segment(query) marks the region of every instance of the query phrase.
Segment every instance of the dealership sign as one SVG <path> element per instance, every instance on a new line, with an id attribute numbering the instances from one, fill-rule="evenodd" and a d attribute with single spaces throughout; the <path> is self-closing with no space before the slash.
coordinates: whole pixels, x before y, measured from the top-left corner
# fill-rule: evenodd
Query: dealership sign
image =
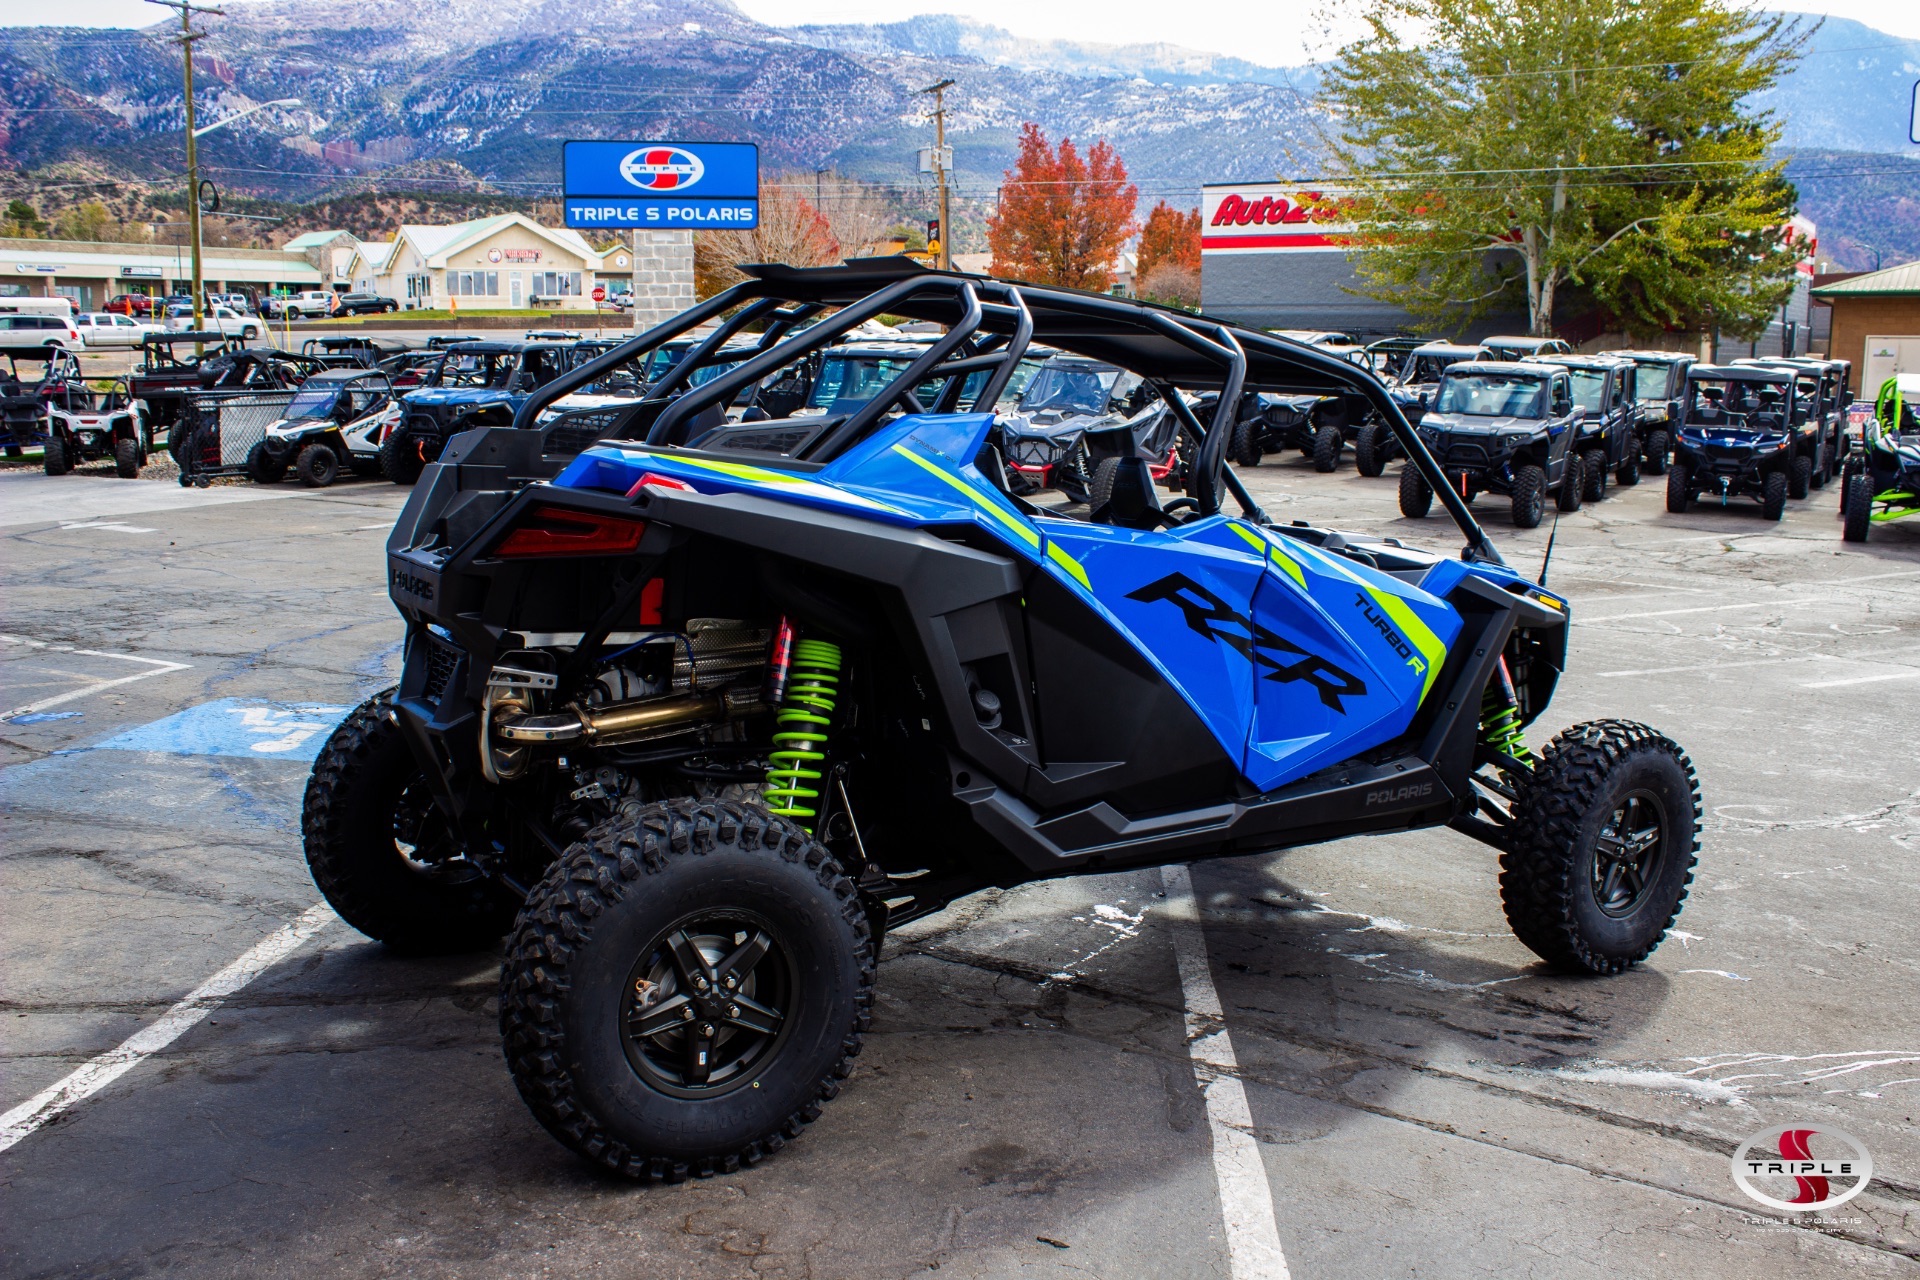
<path id="1" fill-rule="evenodd" d="M 563 148 L 564 225 L 575 228 L 748 229 L 758 225 L 758 156 L 755 144 L 734 143 L 568 141 Z"/>
<path id="2" fill-rule="evenodd" d="M 1285 184 L 1217 184 L 1203 187 L 1202 228 L 1202 251 L 1345 251 L 1358 229 L 1350 220 L 1351 196 L 1323 188 L 1305 189 Z"/>

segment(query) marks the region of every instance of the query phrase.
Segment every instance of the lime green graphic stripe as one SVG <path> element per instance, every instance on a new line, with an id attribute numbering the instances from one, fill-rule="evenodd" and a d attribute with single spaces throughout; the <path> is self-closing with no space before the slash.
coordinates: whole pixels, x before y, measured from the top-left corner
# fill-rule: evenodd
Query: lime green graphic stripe
<path id="1" fill-rule="evenodd" d="M 1382 609 L 1420 653 L 1425 662 L 1421 701 L 1428 694 L 1446 655 L 1446 649 L 1435 634 L 1402 599 L 1396 595 L 1365 586 L 1367 593 Z"/>
<path id="2" fill-rule="evenodd" d="M 1263 552 L 1272 563 L 1290 575 L 1302 589 L 1306 588 L 1304 573 L 1299 564 L 1277 546 L 1257 533 L 1238 523 L 1228 521 L 1228 527 L 1257 550 Z"/>
<path id="3" fill-rule="evenodd" d="M 1040 535 L 1026 524 L 1000 508 L 977 488 L 921 457 L 903 445 L 897 444 L 891 447 L 894 452 L 913 462 L 958 491 L 971 502 L 1036 550 L 1040 549 L 1043 541 Z"/>
<path id="4" fill-rule="evenodd" d="M 1046 553 L 1049 559 L 1053 560 L 1085 588 L 1091 592 L 1091 583 L 1082 565 L 1055 542 L 1049 539 L 1046 544 Z"/>

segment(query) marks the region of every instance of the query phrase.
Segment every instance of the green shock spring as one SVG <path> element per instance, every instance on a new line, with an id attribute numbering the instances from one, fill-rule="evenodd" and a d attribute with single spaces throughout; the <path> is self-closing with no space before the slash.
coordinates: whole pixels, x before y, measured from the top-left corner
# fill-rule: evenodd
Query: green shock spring
<path id="1" fill-rule="evenodd" d="M 1525 743 L 1519 708 L 1503 655 L 1497 669 L 1498 681 L 1489 681 L 1483 696 L 1481 727 L 1484 742 L 1486 746 L 1528 766 L 1534 764 L 1534 758 Z"/>
<path id="2" fill-rule="evenodd" d="M 817 817 L 827 732 L 836 705 L 842 653 L 836 644 L 808 639 L 794 645 L 789 682 L 777 718 L 764 797 L 771 813 L 797 820 L 810 834 L 813 829 L 812 820 Z"/>

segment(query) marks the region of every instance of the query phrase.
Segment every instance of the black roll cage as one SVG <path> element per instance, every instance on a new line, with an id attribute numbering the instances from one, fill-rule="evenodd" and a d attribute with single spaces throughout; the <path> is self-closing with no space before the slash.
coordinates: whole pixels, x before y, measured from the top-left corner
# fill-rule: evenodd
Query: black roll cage
<path id="1" fill-rule="evenodd" d="M 676 428 L 777 370 L 836 343 L 864 321 L 892 313 L 943 324 L 947 330 L 870 401 L 806 445 L 806 461 L 827 462 L 867 436 L 894 406 L 925 413 L 913 389 L 932 379 L 951 379 L 934 405 L 937 412 L 954 412 L 967 374 L 984 368 L 991 374 L 974 399 L 973 412 L 990 412 L 1031 341 L 1132 369 L 1164 389 L 1183 386 L 1220 392 L 1211 421 L 1203 430 L 1179 395 L 1167 397 L 1184 424 L 1202 441 L 1191 483 L 1200 515 L 1217 514 L 1223 487 L 1251 519 L 1265 523 L 1265 516 L 1224 460 L 1242 393 L 1249 388 L 1326 395 L 1349 390 L 1363 398 L 1384 421 L 1466 538 L 1465 559 L 1505 563 L 1381 382 L 1343 357 L 1217 319 L 1114 296 L 929 269 L 907 258 L 850 259 L 842 267 L 798 268 L 769 264 L 742 267 L 750 278 L 542 385 L 518 408 L 513 427 L 531 430 L 540 413 L 558 399 L 703 324 L 722 321 L 635 403 L 657 408 L 646 429 L 646 444 L 667 447 Z M 726 342 L 757 322 L 766 325 L 749 356 L 719 359 Z M 726 362 L 730 370 L 699 387 L 683 390 L 696 368 Z M 793 326 L 829 308 L 838 308 L 831 317 L 787 338 Z"/>

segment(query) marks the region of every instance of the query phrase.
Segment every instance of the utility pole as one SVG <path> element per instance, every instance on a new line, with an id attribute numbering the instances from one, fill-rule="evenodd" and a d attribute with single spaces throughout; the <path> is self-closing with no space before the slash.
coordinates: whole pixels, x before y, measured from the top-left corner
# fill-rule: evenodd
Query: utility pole
<path id="1" fill-rule="evenodd" d="M 193 45 L 207 33 L 192 30 L 191 21 L 193 14 L 225 16 L 223 10 L 195 5 L 191 0 L 147 0 L 179 11 L 181 19 L 181 34 L 173 38 L 183 49 L 188 210 L 192 265 L 192 305 L 194 330 L 199 331 L 204 323 L 202 236 L 195 122 L 193 71 Z M 201 345 L 196 343 L 196 353 L 201 351 Z"/>
<path id="2" fill-rule="evenodd" d="M 945 131 L 944 89 L 957 83 L 949 77 L 921 92 L 935 96 L 936 105 L 932 115 L 936 124 L 936 142 L 933 155 L 933 160 L 938 189 L 939 227 L 939 249 L 937 264 L 941 270 L 950 270 L 952 230 L 950 222 L 948 170 L 946 160 Z"/>

